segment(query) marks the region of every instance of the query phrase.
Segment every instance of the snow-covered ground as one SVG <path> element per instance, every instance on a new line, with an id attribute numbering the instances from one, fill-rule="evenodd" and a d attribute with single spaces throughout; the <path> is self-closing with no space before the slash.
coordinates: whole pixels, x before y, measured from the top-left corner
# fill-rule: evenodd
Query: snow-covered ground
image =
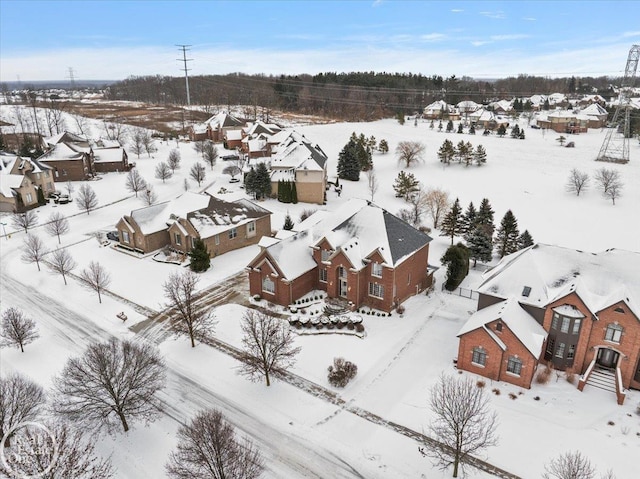
<path id="1" fill-rule="evenodd" d="M 464 206 L 488 197 L 496 213 L 496 224 L 509 208 L 513 210 L 521 230 L 528 229 L 536 241 L 594 252 L 616 247 L 640 252 L 640 222 L 636 213 L 640 202 L 640 146 L 636 139 L 631 142 L 631 161 L 624 166 L 594 162 L 605 133 L 599 130 L 570 137 L 576 148 L 559 147 L 555 133 L 525 127 L 526 140 L 440 133 L 426 122 L 399 124 L 394 120 L 302 126 L 297 129 L 328 153 L 330 175 L 335 175 L 337 156 L 353 131 L 389 141 L 390 154 L 374 154 L 375 171 L 380 187 L 373 201 L 394 213 L 405 206 L 395 195 L 391 185 L 400 168 L 393 152 L 399 141 L 416 140 L 426 144 L 425 162 L 409 169 L 426 185 L 445 189 Z M 169 365 L 168 387 L 160 396 L 166 415 L 148 427 L 136 423 L 129 434 L 101 438 L 99 451 L 111 456 L 121 478 L 164 477 L 163 465 L 175 442 L 176 428 L 203 407 L 218 407 L 265 451 L 268 467 L 266 477 L 447 477 L 418 453 L 416 442 L 278 381 L 269 388 L 237 376 L 235 360 L 203 344 L 191 349 L 184 338 L 168 338 L 158 344 Z M 404 317 L 364 318 L 367 335 L 363 338 L 339 335 L 299 336 L 296 341 L 302 348 L 294 372 L 330 389 L 325 370 L 336 355 L 357 363 L 358 375 L 339 395 L 350 403 L 418 431 L 426 431 L 429 423 L 428 390 L 442 372 L 455 373 L 452 361 L 457 352 L 457 332 L 475 308 L 474 301 L 437 292 L 408 300 Z M 635 411 L 640 392 L 630 391 L 624 406 L 617 406 L 613 395 L 587 388 L 581 393 L 562 378 L 527 390 L 487 381 L 486 389 L 499 416 L 500 445 L 485 451 L 487 460 L 525 478 L 540 476 L 544 463 L 561 452 L 579 448 L 603 472 L 611 467 L 619 479 L 634 478 L 638 472 L 633 459 L 640 451 L 640 424 Z M 65 287 L 61 278 L 19 261 L 24 232 L 13 232 L 7 218 L 2 218 L 11 237 L 0 238 L 1 293 L 2 307 L 19 306 L 37 322 L 42 336 L 24 351 L 2 349 L 1 371 L 20 370 L 48 388 L 69 355 L 79 354 L 89 342 L 114 336 L 135 337 L 129 327 L 144 318 L 141 314 L 107 296 L 100 305 L 96 296 L 73 280 Z M 42 206 L 37 211 L 42 223 L 55 210 L 70 216 L 71 231 L 61 238 L 81 269 L 94 259 L 103 263 L 112 276 L 110 291 L 154 310 L 163 310 L 162 283 L 179 266 L 131 257 L 99 243 L 91 234 L 111 230 L 121 216 L 144 204 L 124 189 L 125 175 L 112 172 L 91 183 L 102 206 L 86 216 L 75 204 Z M 184 179 L 198 156 L 189 143 L 160 143 L 153 157 L 130 155 L 143 177 L 152 184 L 162 202 L 184 192 Z M 614 206 L 593 186 L 579 197 L 564 191 L 569 171 L 575 167 L 591 174 L 602 166 L 620 171 L 625 188 Z M 288 212 L 295 221 L 304 209 L 338 208 L 351 197 L 371 198 L 364 177 L 357 183 L 344 181 L 341 197 L 329 190 L 327 207 L 306 204 L 286 205 L 270 199 L 260 204 L 273 211 L 272 228 L 280 228 Z M 445 138 L 483 145 L 489 154 L 486 166 L 441 165 L 435 155 Z M 211 269 L 201 276 L 200 287 L 208 287 L 242 270 L 258 251 L 254 246 L 214 258 Z M 215 335 L 231 345 L 240 346 L 239 320 L 244 309 L 237 304 L 218 306 Z M 225 187 L 233 199 L 245 193 L 221 172 L 225 165 L 221 160 L 208 174 L 202 189 L 215 193 Z M 166 184 L 154 178 L 155 165 L 177 146 L 182 156 L 182 167 Z M 430 262 L 436 265 L 450 241 L 433 230 Z M 33 229 L 53 250 L 58 244 L 41 227 Z M 463 286 L 473 288 L 480 280 L 480 268 L 470 274 Z M 12 107 L 0 106 L 0 119 L 11 121 Z M 124 324 L 114 315 L 123 310 L 130 319 Z M 93 122 L 93 136 L 100 136 L 100 122 Z M 436 275 L 441 285 L 442 269 Z M 191 190 L 198 186 L 190 179 Z"/>

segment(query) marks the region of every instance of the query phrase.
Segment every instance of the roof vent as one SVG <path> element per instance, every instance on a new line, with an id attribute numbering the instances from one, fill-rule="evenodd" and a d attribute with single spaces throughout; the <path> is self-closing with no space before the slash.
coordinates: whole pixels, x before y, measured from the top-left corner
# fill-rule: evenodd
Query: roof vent
<path id="1" fill-rule="evenodd" d="M 531 292 L 531 287 L 527 286 L 524 286 L 522 293 L 522 296 L 526 297 L 530 297 L 529 296 Z"/>

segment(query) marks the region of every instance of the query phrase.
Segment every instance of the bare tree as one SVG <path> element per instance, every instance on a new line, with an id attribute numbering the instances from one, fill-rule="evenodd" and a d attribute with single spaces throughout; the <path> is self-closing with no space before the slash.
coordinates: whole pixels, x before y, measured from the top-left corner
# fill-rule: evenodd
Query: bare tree
<path id="1" fill-rule="evenodd" d="M 49 135 L 52 136 L 64 131 L 65 125 L 64 115 L 66 108 L 66 103 L 58 101 L 50 97 L 44 99 L 44 104 L 45 106 L 44 111 L 45 117 L 49 131 Z"/>
<path id="2" fill-rule="evenodd" d="M 404 164 L 405 168 L 409 168 L 412 164 L 416 163 L 423 162 L 423 156 L 425 149 L 425 145 L 419 142 L 413 141 L 400 141 L 396 148 L 396 153 L 398 156 L 398 162 Z"/>
<path id="3" fill-rule="evenodd" d="M 434 228 L 438 228 L 438 226 L 442 217 L 450 207 L 450 202 L 448 193 L 439 189 L 432 188 L 427 191 L 425 196 L 424 203 L 426 210 L 430 213 L 433 223 Z"/>
<path id="4" fill-rule="evenodd" d="M 186 271 L 182 273 L 174 273 L 170 274 L 167 280 L 163 285 L 163 290 L 168 301 L 168 306 L 176 310 L 178 316 L 174 316 L 171 326 L 174 331 L 179 334 L 187 334 L 190 339 L 192 347 L 195 347 L 195 338 L 201 339 L 204 338 L 212 331 L 215 324 L 215 317 L 204 307 L 197 308 L 195 295 L 199 278 L 193 271 Z"/>
<path id="5" fill-rule="evenodd" d="M 257 381 L 264 377 L 266 381 L 266 385 L 270 387 L 270 377 L 272 373 L 280 369 L 287 369 L 295 363 L 295 357 L 301 349 L 293 346 L 294 338 L 287 324 L 281 320 L 265 312 L 251 309 L 244 313 L 241 327 L 243 332 L 242 343 L 244 347 L 243 356 L 243 362 L 240 368 L 241 373 L 253 381 Z"/>
<path id="6" fill-rule="evenodd" d="M 190 169 L 190 177 L 199 184 L 198 185 L 199 187 L 206 177 L 206 173 L 204 165 L 200 162 L 196 162 Z"/>
<path id="7" fill-rule="evenodd" d="M 70 254 L 67 249 L 62 248 L 54 251 L 52 253 L 48 259 L 47 265 L 51 270 L 53 272 L 62 275 L 64 284 L 67 285 L 66 277 L 77 265 Z"/>
<path id="8" fill-rule="evenodd" d="M 264 461 L 259 451 L 247 437 L 242 441 L 238 440 L 233 427 L 218 410 L 210 409 L 201 412 L 192 419 L 189 424 L 181 426 L 178 432 L 178 442 L 177 449 L 170 454 L 166 470 L 171 477 L 179 479 L 207 478 L 216 479 L 234 478 L 253 479 L 260 477 L 264 469 Z"/>
<path id="9" fill-rule="evenodd" d="M 29 318 L 19 309 L 14 307 L 9 307 L 2 315 L 2 321 L 0 331 L 0 336 L 2 339 L 1 346 L 15 346 L 19 348 L 24 353 L 24 346 L 32 342 L 39 337 L 35 322 Z"/>
<path id="10" fill-rule="evenodd" d="M 603 167 L 595 171 L 595 180 L 599 187 L 601 188 L 604 195 L 607 197 L 608 191 L 612 184 L 619 183 L 621 182 L 620 173 L 617 171 Z"/>
<path id="11" fill-rule="evenodd" d="M 67 219 L 62 213 L 56 211 L 49 216 L 48 221 L 45 226 L 46 232 L 52 236 L 57 236 L 59 244 L 61 244 L 60 235 L 67 233 L 70 229 L 69 221 Z"/>
<path id="12" fill-rule="evenodd" d="M 89 123 L 87 118 L 81 115 L 76 114 L 72 114 L 71 117 L 75 124 L 77 130 L 79 134 L 83 136 L 87 136 L 90 132 L 90 128 Z"/>
<path id="13" fill-rule="evenodd" d="M 616 179 L 610 183 L 606 192 L 605 195 L 612 200 L 613 205 L 615 205 L 615 200 L 620 197 L 622 192 L 623 184 L 619 179 Z"/>
<path id="14" fill-rule="evenodd" d="M 139 172 L 137 168 L 132 168 L 127 174 L 125 186 L 128 191 L 134 192 L 136 197 L 138 197 L 138 193 L 143 190 L 147 187 L 147 183 Z"/>
<path id="15" fill-rule="evenodd" d="M 578 451 L 563 453 L 556 458 L 552 459 L 548 465 L 545 465 L 545 472 L 542 476 L 546 479 L 594 479 L 596 476 L 596 470 L 591 464 L 589 460 Z"/>
<path id="16" fill-rule="evenodd" d="M 149 344 L 111 338 L 108 342 L 90 344 L 82 356 L 69 359 L 60 375 L 54 379 L 54 394 L 53 407 L 56 413 L 75 423 L 104 428 L 110 431 L 120 424 L 126 433 L 129 429 L 129 420 L 140 419 L 149 422 L 157 416 L 159 410 L 154 402 L 154 395 L 164 387 L 166 367 L 157 349 Z"/>
<path id="17" fill-rule="evenodd" d="M 165 180 L 171 178 L 173 174 L 172 171 L 166 162 L 161 162 L 159 163 L 158 163 L 155 169 L 155 176 L 157 179 L 161 179 L 164 184 Z"/>
<path id="18" fill-rule="evenodd" d="M 367 179 L 368 189 L 371 196 L 371 202 L 374 202 L 374 197 L 377 191 L 378 191 L 379 185 L 375 172 L 373 168 L 366 171 L 366 175 Z"/>
<path id="19" fill-rule="evenodd" d="M 101 292 L 109 286 L 111 280 L 109 274 L 101 264 L 95 261 L 91 261 L 88 266 L 88 267 L 81 271 L 80 277 L 84 282 L 87 288 L 94 290 L 98 294 L 99 302 L 101 304 Z"/>
<path id="20" fill-rule="evenodd" d="M 74 187 L 72 182 L 71 181 L 67 181 L 65 185 L 65 189 L 67 190 L 67 194 L 70 195 L 74 192 Z"/>
<path id="21" fill-rule="evenodd" d="M 181 157 L 178 149 L 172 149 L 169 154 L 167 162 L 168 165 L 175 174 L 175 170 L 180 168 Z"/>
<path id="22" fill-rule="evenodd" d="M 115 473 L 109 460 L 99 458 L 95 453 L 95 445 L 98 438 L 94 435 L 88 435 L 86 439 L 80 430 L 74 430 L 64 423 L 46 424 L 46 430 L 42 428 L 23 428 L 18 431 L 24 434 L 24 439 L 21 443 L 21 447 L 26 448 L 21 455 L 6 455 L 6 464 L 14 473 L 19 473 L 17 477 L 26 477 L 52 479 L 64 478 L 83 479 L 107 479 L 113 477 Z M 28 457 L 30 461 L 24 461 L 24 457 Z M 0 472 L 4 468 L 0 462 Z M 6 466 L 3 472 L 8 473 Z"/>
<path id="23" fill-rule="evenodd" d="M 149 206 L 157 202 L 158 197 L 153 188 L 151 185 L 148 185 L 143 195 L 143 199 L 146 205 Z"/>
<path id="24" fill-rule="evenodd" d="M 209 141 L 205 143 L 203 149 L 203 157 L 204 161 L 210 165 L 212 171 L 216 163 L 218 156 L 218 151 L 216 147 L 213 142 Z"/>
<path id="25" fill-rule="evenodd" d="M 234 165 L 229 165 L 231 166 L 226 166 L 222 171 L 222 173 L 231 176 L 231 178 L 235 178 L 235 176 L 241 173 L 241 169 L 238 166 Z"/>
<path id="26" fill-rule="evenodd" d="M 431 409 L 435 416 L 429 428 L 433 437 L 437 438 L 445 447 L 435 447 L 431 449 L 423 450 L 426 455 L 435 459 L 439 468 L 446 469 L 453 464 L 453 477 L 458 477 L 458 469 L 464 467 L 464 462 L 467 457 L 497 443 L 495 432 L 497 424 L 497 414 L 489 410 L 489 400 L 483 389 L 477 387 L 471 378 L 459 378 L 442 374 L 436 385 L 432 388 L 429 403 Z"/>
<path id="27" fill-rule="evenodd" d="M 200 154 L 204 157 L 204 152 L 205 144 L 206 144 L 208 140 L 199 140 L 193 142 L 193 147 L 196 152 Z"/>
<path id="28" fill-rule="evenodd" d="M 128 131 L 127 127 L 121 122 L 121 118 L 115 117 L 111 119 L 114 121 L 109 121 L 105 120 L 103 124 L 104 130 L 108 139 L 117 141 L 121 144 L 123 143 L 127 135 Z"/>
<path id="29" fill-rule="evenodd" d="M 145 152 L 148 154 L 148 157 L 151 157 L 151 154 L 157 151 L 157 147 L 156 147 L 154 138 L 152 137 L 150 132 L 146 130 L 145 130 L 142 138 L 143 140 L 143 144 Z"/>
<path id="30" fill-rule="evenodd" d="M 33 210 L 28 210 L 19 214 L 18 212 L 12 214 L 11 218 L 12 224 L 15 228 L 22 229 L 27 233 L 29 228 L 34 227 L 38 222 L 38 217 L 37 213 Z"/>
<path id="31" fill-rule="evenodd" d="M 24 242 L 23 251 L 21 258 L 24 263 L 36 263 L 39 271 L 40 271 L 40 264 L 47 252 L 43 241 L 38 236 L 31 234 L 27 234 Z"/>
<path id="32" fill-rule="evenodd" d="M 78 193 L 77 200 L 78 207 L 82 210 L 85 210 L 89 214 L 91 210 L 96 208 L 98 204 L 98 199 L 96 194 L 92 187 L 87 184 L 84 184 L 80 186 Z"/>
<path id="33" fill-rule="evenodd" d="M 571 170 L 566 186 L 566 190 L 571 193 L 575 193 L 578 197 L 582 191 L 588 189 L 589 179 L 590 179 L 588 174 L 579 170 L 575 168 Z"/>
<path id="34" fill-rule="evenodd" d="M 141 128 L 136 128 L 130 136 L 130 148 L 137 156 L 138 159 L 144 150 L 144 132 Z"/>
<path id="35" fill-rule="evenodd" d="M 0 434 L 3 438 L 15 427 L 25 422 L 37 420 L 44 411 L 46 399 L 44 391 L 41 386 L 18 373 L 0 376 Z M 4 447 L 9 447 L 13 434 L 9 434 L 4 443 Z"/>

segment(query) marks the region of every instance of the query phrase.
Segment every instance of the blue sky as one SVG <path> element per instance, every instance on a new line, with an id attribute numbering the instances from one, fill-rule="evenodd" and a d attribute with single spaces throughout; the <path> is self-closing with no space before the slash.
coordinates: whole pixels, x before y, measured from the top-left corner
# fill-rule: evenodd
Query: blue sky
<path id="1" fill-rule="evenodd" d="M 71 66 L 77 79 L 121 79 L 133 75 L 181 75 L 177 44 L 190 44 L 190 75 L 239 72 L 274 74 L 316 73 L 326 71 L 383 71 L 493 78 L 521 74 L 552 76 L 583 76 L 622 75 L 630 45 L 640 43 L 640 1 L 515 1 L 503 2 L 467 1 L 280 1 L 66 1 L 0 0 L 0 81 L 64 80 Z"/>

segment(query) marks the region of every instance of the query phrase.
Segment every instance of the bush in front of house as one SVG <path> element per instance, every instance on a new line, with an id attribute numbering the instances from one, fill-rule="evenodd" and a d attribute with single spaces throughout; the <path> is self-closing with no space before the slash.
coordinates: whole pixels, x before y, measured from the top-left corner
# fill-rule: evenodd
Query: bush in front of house
<path id="1" fill-rule="evenodd" d="M 330 384 L 336 387 L 345 387 L 351 379 L 353 379 L 357 373 L 357 366 L 353 363 L 342 358 L 334 358 L 333 365 L 328 367 L 328 379 Z"/>

